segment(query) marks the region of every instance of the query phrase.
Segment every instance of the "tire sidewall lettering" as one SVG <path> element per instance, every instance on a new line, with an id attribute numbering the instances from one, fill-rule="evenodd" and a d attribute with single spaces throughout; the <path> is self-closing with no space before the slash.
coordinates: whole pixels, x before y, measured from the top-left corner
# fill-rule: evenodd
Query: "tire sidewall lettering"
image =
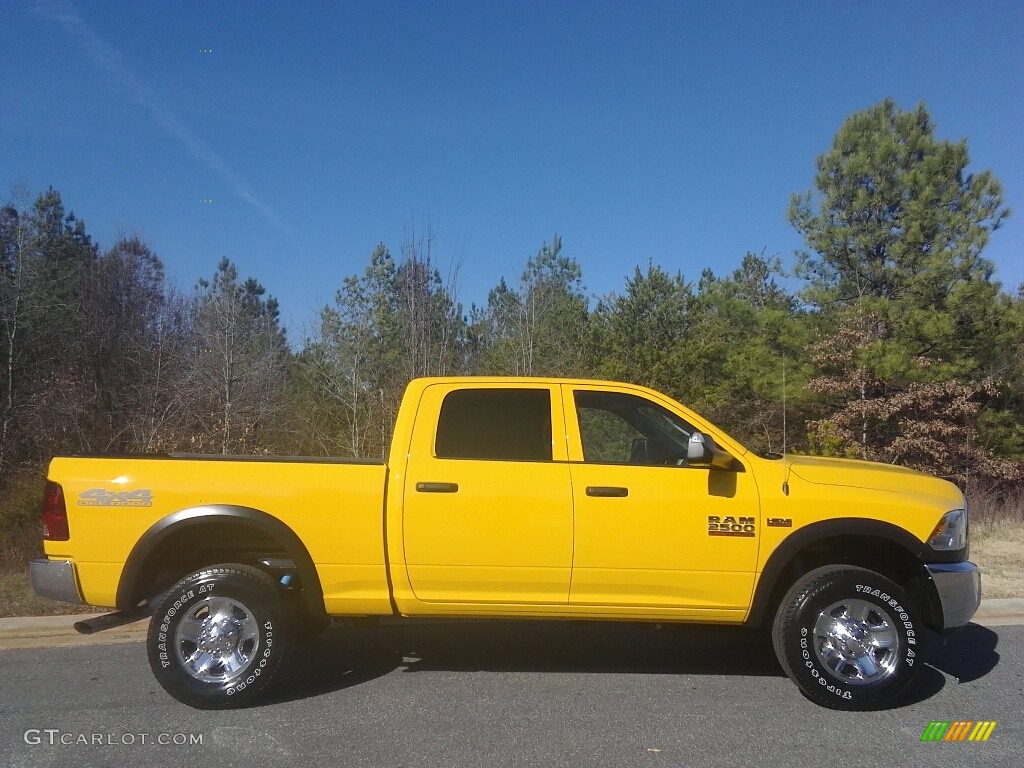
<path id="1" fill-rule="evenodd" d="M 786 672 L 808 697 L 817 703 L 840 709 L 864 709 L 887 703 L 900 694 L 912 679 L 918 655 L 916 648 L 919 635 L 917 609 L 899 585 L 891 583 L 885 577 L 855 566 L 828 566 L 820 568 L 820 573 L 811 572 L 793 585 L 776 618 L 776 646 Z M 820 658 L 814 632 L 822 612 L 831 605 L 851 598 L 870 603 L 887 616 L 887 623 L 897 639 L 899 653 L 891 673 L 880 680 L 860 685 L 852 685 L 837 677 Z"/>
<path id="2" fill-rule="evenodd" d="M 160 630 L 165 635 L 169 632 L 172 619 L 184 608 L 199 594 L 195 589 L 189 589 L 179 594 L 161 619 Z"/>
<path id="3" fill-rule="evenodd" d="M 885 591 L 872 585 L 858 584 L 855 587 L 857 598 L 871 602 L 889 615 L 892 622 L 893 630 L 899 634 L 899 641 L 902 650 L 899 663 L 913 668 L 916 655 L 912 647 L 915 643 L 916 628 L 908 612 L 901 603 Z M 813 625 L 800 627 L 800 640 L 801 656 L 810 672 L 812 678 L 816 683 L 846 700 L 853 700 L 865 694 L 873 695 L 883 686 L 888 687 L 890 680 L 863 686 L 853 686 L 845 685 L 820 663 L 816 653 L 812 654 L 805 649 L 808 639 L 813 633 Z M 814 600 L 822 609 L 836 598 L 831 589 L 826 589 Z"/>
<path id="4" fill-rule="evenodd" d="M 184 578 L 166 593 L 151 621 L 147 640 L 150 665 L 157 679 L 167 692 L 182 702 L 205 709 L 235 706 L 251 700 L 267 686 L 280 666 L 282 656 L 290 646 L 287 631 L 280 639 L 276 633 L 285 613 L 276 584 L 255 568 L 239 564 L 226 564 L 198 571 Z M 226 683 L 195 678 L 182 664 L 175 649 L 175 636 L 186 617 L 201 609 L 203 602 L 214 594 L 240 601 L 249 611 L 257 632 L 255 639 L 264 647 L 255 649 L 236 677 Z"/>
<path id="5" fill-rule="evenodd" d="M 894 629 L 901 634 L 901 644 L 903 648 L 902 661 L 909 666 L 913 666 L 916 655 L 912 646 L 916 646 L 917 631 L 914 623 L 911 619 L 908 611 L 894 598 L 884 593 L 879 597 L 884 598 L 880 607 L 883 611 L 887 607 L 895 611 L 899 620 Z M 863 592 L 869 588 L 858 584 L 858 590 Z M 872 597 L 877 590 L 871 591 Z"/>

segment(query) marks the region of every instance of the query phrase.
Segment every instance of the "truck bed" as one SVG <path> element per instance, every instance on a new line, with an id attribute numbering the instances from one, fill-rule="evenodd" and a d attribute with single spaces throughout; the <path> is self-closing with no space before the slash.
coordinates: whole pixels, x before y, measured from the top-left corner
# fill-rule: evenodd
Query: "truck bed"
<path id="1" fill-rule="evenodd" d="M 49 559 L 71 558 L 77 563 L 83 600 L 93 605 L 117 606 L 117 585 L 136 548 L 145 544 L 146 534 L 168 515 L 202 507 L 251 508 L 278 520 L 294 532 L 316 566 L 327 612 L 391 613 L 385 565 L 383 503 L 388 467 L 383 461 L 370 459 L 320 459 L 305 457 L 178 455 L 145 456 L 55 457 L 49 475 L 61 479 L 68 512 L 70 540 L 45 543 Z M 119 487 L 134 489 L 122 499 L 108 489 Z"/>

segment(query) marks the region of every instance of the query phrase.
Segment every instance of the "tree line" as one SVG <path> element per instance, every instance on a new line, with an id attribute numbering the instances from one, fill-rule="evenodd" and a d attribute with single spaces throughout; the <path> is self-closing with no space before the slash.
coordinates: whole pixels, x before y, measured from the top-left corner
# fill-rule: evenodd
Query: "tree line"
<path id="1" fill-rule="evenodd" d="M 848 117 L 818 162 L 812 190 L 792 195 L 788 218 L 807 243 L 790 275 L 775 256 L 747 252 L 733 273 L 688 275 L 650 262 L 634 267 L 621 289 L 597 298 L 588 296 L 581 264 L 555 235 L 528 259 L 518 279 L 500 279 L 481 304 L 464 307 L 435 255 L 433 232 L 409 233 L 396 254 L 380 243 L 360 273 L 346 277 L 304 341 L 289 346 L 276 303 L 256 278 L 243 278 L 227 258 L 187 294 L 170 286 L 159 257 L 139 238 L 124 238 L 102 251 L 52 187 L 31 203 L 13 199 L 0 212 L 0 491 L 38 480 L 48 458 L 61 453 L 191 452 L 383 456 L 405 383 L 419 375 L 486 374 L 600 377 L 652 386 L 690 405 L 756 450 L 812 452 L 885 461 L 924 469 L 965 485 L 975 479 L 1004 489 L 1024 482 L 1024 286 L 1010 294 L 993 279 L 994 265 L 981 255 L 990 237 L 1009 215 L 998 180 L 991 172 L 969 173 L 967 143 L 939 140 L 924 105 L 905 112 L 889 100 Z M 24 495 L 7 493 L 11 505 Z"/>

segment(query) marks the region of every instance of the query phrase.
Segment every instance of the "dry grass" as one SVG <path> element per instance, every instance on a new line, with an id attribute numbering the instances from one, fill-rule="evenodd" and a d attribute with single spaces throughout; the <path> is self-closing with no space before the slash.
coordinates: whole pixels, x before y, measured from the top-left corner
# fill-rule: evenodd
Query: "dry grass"
<path id="1" fill-rule="evenodd" d="M 977 523 L 972 525 L 971 552 L 971 559 L 979 565 L 982 571 L 982 593 L 985 598 L 1009 598 L 1024 597 L 1024 524 L 1006 521 L 993 523 Z"/>
<path id="2" fill-rule="evenodd" d="M 0 571 L 0 617 L 58 615 L 76 614 L 109 609 L 97 609 L 86 606 L 69 604 L 41 597 L 35 594 L 30 585 L 26 567 L 25 571 Z"/>
<path id="3" fill-rule="evenodd" d="M 971 559 L 982 568 L 982 591 L 985 598 L 999 598 L 1024 597 L 1024 488 L 987 488 L 971 487 L 969 494 L 971 526 Z"/>

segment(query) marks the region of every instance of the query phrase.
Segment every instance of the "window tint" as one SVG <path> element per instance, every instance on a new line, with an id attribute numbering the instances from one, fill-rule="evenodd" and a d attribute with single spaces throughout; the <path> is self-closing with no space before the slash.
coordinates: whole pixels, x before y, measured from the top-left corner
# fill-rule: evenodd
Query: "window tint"
<path id="1" fill-rule="evenodd" d="M 694 428 L 668 410 L 641 397 L 622 393 L 594 391 L 575 391 L 574 396 L 585 461 L 653 465 L 676 464 L 685 459 L 688 439 Z"/>
<path id="2" fill-rule="evenodd" d="M 441 407 L 435 445 L 435 456 L 442 458 L 548 461 L 552 460 L 552 438 L 550 392 L 546 389 L 466 389 L 453 391 L 446 396 Z"/>
<path id="3" fill-rule="evenodd" d="M 585 460 L 591 462 L 630 463 L 632 448 L 643 435 L 618 415 L 602 409 L 577 406 Z"/>

